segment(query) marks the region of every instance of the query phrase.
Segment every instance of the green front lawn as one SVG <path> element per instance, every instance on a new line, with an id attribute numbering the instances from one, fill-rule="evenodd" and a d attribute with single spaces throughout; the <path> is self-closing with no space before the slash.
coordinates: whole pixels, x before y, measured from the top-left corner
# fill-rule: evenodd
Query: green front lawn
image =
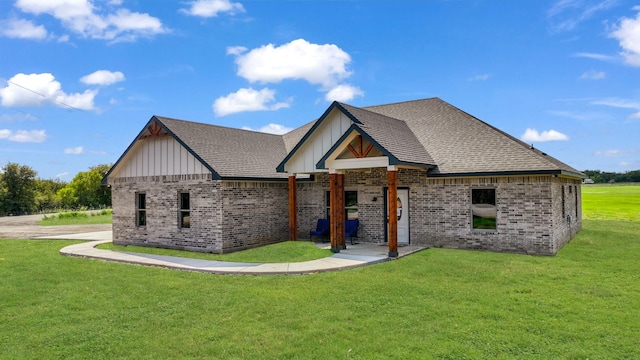
<path id="1" fill-rule="evenodd" d="M 308 261 L 334 255 L 329 249 L 320 249 L 313 242 L 295 241 L 297 242 L 289 241 L 226 254 L 215 254 L 186 251 L 134 246 L 120 246 L 109 243 L 99 245 L 98 248 L 108 250 L 153 254 L 222 261 L 252 263 L 268 263 L 297 262 Z"/>
<path id="2" fill-rule="evenodd" d="M 498 359 L 513 358 L 540 359 L 633 359 L 640 353 L 640 260 L 640 221 L 616 220 L 617 213 L 594 218 L 586 204 L 591 194 L 584 190 L 586 219 L 582 232 L 553 257 L 517 255 L 445 249 L 429 249 L 398 260 L 345 271 L 293 276 L 216 275 L 137 266 L 61 256 L 58 250 L 74 241 L 0 240 L 0 359 L 79 358 L 100 358 L 323 359 L 346 358 L 369 359 Z M 631 212 L 625 204 L 620 212 Z"/>

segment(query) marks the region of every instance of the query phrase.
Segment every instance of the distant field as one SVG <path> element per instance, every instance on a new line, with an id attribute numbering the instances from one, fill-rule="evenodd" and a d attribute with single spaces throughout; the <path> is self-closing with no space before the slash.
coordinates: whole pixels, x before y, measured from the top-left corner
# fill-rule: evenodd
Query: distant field
<path id="1" fill-rule="evenodd" d="M 640 221 L 636 218 L 640 195 L 640 186 L 584 186 L 584 229 L 554 257 L 531 256 L 445 249 L 429 249 L 398 260 L 345 271 L 293 276 L 248 276 L 204 274 L 59 256 L 59 249 L 75 241 L 0 240 L 0 359 L 110 359 L 119 358 L 162 359 L 185 358 L 214 359 L 623 359 L 636 359 L 640 353 L 640 260 Z"/>
<path id="2" fill-rule="evenodd" d="M 583 219 L 592 219 L 625 220 L 640 221 L 640 184 L 600 184 L 596 185 L 582 185 L 583 203 Z"/>

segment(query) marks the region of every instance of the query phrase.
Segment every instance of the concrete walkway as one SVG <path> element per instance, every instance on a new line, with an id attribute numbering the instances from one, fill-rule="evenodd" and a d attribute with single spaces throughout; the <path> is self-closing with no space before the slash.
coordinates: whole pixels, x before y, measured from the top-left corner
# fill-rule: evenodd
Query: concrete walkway
<path id="1" fill-rule="evenodd" d="M 168 256 L 96 249 L 99 244 L 111 242 L 111 231 L 100 232 L 39 237 L 43 239 L 66 239 L 91 240 L 86 242 L 67 246 L 59 251 L 63 255 L 89 258 L 140 265 L 161 267 L 184 270 L 222 274 L 250 274 L 255 275 L 278 274 L 306 274 L 347 269 L 388 261 L 388 247 L 384 245 L 362 243 L 353 245 L 347 244 L 347 249 L 329 257 L 303 262 L 279 263 L 241 263 L 196 259 Z M 399 247 L 399 258 L 424 249 L 423 247 L 409 245 Z M 326 248 L 329 244 L 317 244 Z"/>

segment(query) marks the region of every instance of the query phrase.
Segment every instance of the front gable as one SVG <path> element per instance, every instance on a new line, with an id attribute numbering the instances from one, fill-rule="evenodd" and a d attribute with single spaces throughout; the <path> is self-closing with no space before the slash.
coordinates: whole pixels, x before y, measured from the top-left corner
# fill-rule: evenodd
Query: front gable
<path id="1" fill-rule="evenodd" d="M 431 158 L 408 127 L 403 121 L 391 118 L 344 104 L 334 102 L 287 156 L 277 168 L 277 172 L 285 172 L 293 174 L 302 173 L 324 172 L 328 170 L 368 168 L 394 166 L 421 168 L 431 169 L 435 164 Z"/>
<path id="2" fill-rule="evenodd" d="M 383 148 L 372 138 L 355 124 L 331 147 L 316 165 L 316 168 L 320 170 L 337 169 L 351 169 L 381 167 L 386 167 L 393 163 L 397 162 L 396 158 Z"/>
<path id="3" fill-rule="evenodd" d="M 149 121 L 131 144 L 105 176 L 103 180 L 104 184 L 110 183 L 108 179 L 134 177 L 176 175 L 196 175 L 211 174 L 216 179 L 217 173 L 208 165 L 181 140 L 170 131 L 155 115 Z"/>
<path id="4" fill-rule="evenodd" d="M 312 173 L 323 171 L 318 169 L 316 165 L 334 146 L 352 126 L 359 122 L 353 116 L 343 109 L 339 103 L 334 102 L 280 164 L 277 169 L 278 172 L 286 172 L 291 174 L 302 173 Z"/>

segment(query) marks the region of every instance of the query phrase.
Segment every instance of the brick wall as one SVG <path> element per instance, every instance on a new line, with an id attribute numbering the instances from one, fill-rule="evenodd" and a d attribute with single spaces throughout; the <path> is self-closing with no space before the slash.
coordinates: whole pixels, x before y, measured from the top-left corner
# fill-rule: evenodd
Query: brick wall
<path id="1" fill-rule="evenodd" d="M 249 182 L 223 182 L 220 195 L 223 210 L 222 215 L 224 221 L 222 226 L 223 236 L 223 252 L 230 252 L 288 240 L 288 196 L 287 183 Z"/>
<path id="2" fill-rule="evenodd" d="M 540 176 L 466 178 L 427 178 L 425 171 L 402 169 L 398 173 L 399 187 L 409 188 L 410 243 L 428 246 L 548 255 L 553 255 L 581 229 L 581 181 L 560 177 Z M 288 240 L 288 195 L 286 182 L 264 182 L 236 181 L 232 182 L 214 181 L 208 176 L 161 176 L 113 179 L 112 187 L 114 243 L 183 249 L 194 251 L 224 253 Z M 385 226 L 384 189 L 387 185 L 387 172 L 384 168 L 345 172 L 345 191 L 358 191 L 358 205 L 360 224 L 359 241 L 377 243 L 385 242 Z M 318 218 L 326 217 L 325 193 L 328 189 L 328 174 L 316 174 L 314 181 L 301 181 L 297 182 L 298 239 L 307 239 Z M 495 231 L 480 231 L 471 229 L 471 190 L 475 188 L 492 188 L 496 189 L 497 227 Z M 189 192 L 191 203 L 191 228 L 183 229 L 179 228 L 179 196 L 180 192 Z M 147 226 L 136 227 L 136 196 L 137 192 L 145 192 L 147 201 Z"/>
<path id="3" fill-rule="evenodd" d="M 581 204 L 580 181 L 549 176 L 491 177 L 479 178 L 427 178 L 425 171 L 401 169 L 398 175 L 399 187 L 409 188 L 410 204 L 410 225 L 411 243 L 434 247 L 442 247 L 546 255 L 553 255 L 581 229 Z M 387 185 L 387 173 L 385 168 L 345 172 L 345 190 L 358 190 L 359 217 L 361 226 L 359 233 L 360 241 L 378 243 L 385 241 L 384 215 L 384 189 Z M 313 183 L 298 183 L 298 217 L 299 238 L 308 238 L 308 233 L 319 217 L 325 217 L 325 193 L 328 189 L 328 174 L 319 174 Z M 496 190 L 497 220 L 497 230 L 472 230 L 471 201 L 471 191 L 475 188 L 492 188 Z M 561 189 L 565 187 L 565 215 L 571 214 L 571 223 L 562 214 Z"/>
<path id="4" fill-rule="evenodd" d="M 120 178 L 112 180 L 113 224 L 113 243 L 120 245 L 136 245 L 169 248 L 203 252 L 224 253 L 286 240 L 288 228 L 286 183 L 228 182 L 214 181 L 208 176 L 158 176 L 131 178 Z M 190 228 L 179 228 L 179 196 L 180 192 L 188 192 L 190 196 Z M 136 227 L 136 195 L 143 191 L 146 195 L 147 226 Z"/>

